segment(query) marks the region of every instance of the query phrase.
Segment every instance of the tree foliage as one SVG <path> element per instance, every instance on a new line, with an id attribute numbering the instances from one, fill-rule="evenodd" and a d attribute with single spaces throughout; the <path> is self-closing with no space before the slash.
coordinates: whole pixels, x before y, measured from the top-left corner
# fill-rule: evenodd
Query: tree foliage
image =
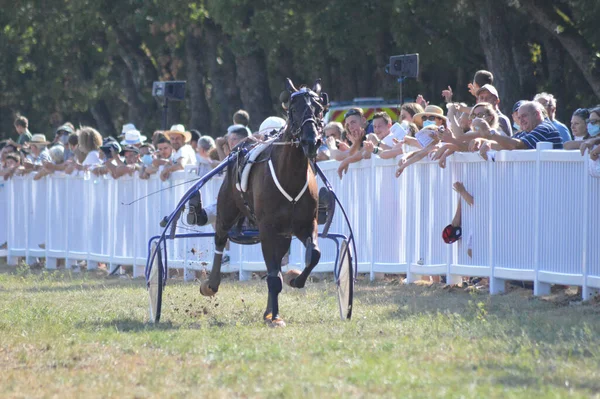
<path id="1" fill-rule="evenodd" d="M 254 129 L 265 116 L 280 113 L 277 102 L 285 77 L 308 85 L 320 76 L 332 100 L 347 100 L 361 96 L 395 97 L 399 86 L 395 78 L 384 73 L 390 55 L 419 52 L 421 63 L 420 80 L 406 82 L 404 94 L 409 98 L 421 93 L 434 103 L 441 103 L 440 91 L 451 84 L 458 100 L 471 101 L 465 87 L 477 69 L 489 69 L 495 74 L 503 100 L 501 105 L 506 113 L 516 99 L 527 98 L 539 90 L 554 92 L 559 101 L 559 117 L 566 120 L 575 108 L 596 104 L 600 95 L 600 75 L 598 67 L 600 32 L 597 28 L 600 5 L 596 0 L 562 0 L 551 2 L 539 0 L 461 0 L 453 2 L 437 0 L 332 0 L 324 3 L 311 0 L 199 0 L 105 0 L 97 2 L 89 0 L 0 0 L 0 54 L 0 136 L 14 136 L 12 123 L 17 113 L 28 116 L 32 131 L 49 134 L 63 121 L 97 126 L 105 136 L 117 134 L 121 124 L 132 121 L 147 134 L 160 127 L 161 105 L 150 95 L 153 80 L 187 80 L 187 100 L 171 107 L 169 119 L 217 136 L 231 123 L 231 114 L 241 106 L 250 110 Z"/>

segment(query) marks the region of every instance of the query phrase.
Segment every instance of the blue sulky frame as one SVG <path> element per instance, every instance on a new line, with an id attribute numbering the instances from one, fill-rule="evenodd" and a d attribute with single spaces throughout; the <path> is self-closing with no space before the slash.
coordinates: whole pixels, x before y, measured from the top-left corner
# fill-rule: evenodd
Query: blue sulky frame
<path id="1" fill-rule="evenodd" d="M 160 303 L 162 299 L 162 291 L 168 279 L 168 258 L 166 240 L 190 238 L 207 238 L 214 237 L 214 233 L 197 233 L 175 234 L 176 226 L 176 221 L 193 194 L 199 190 L 214 176 L 221 173 L 235 158 L 230 155 L 215 168 L 202 177 L 184 194 L 173 212 L 168 216 L 166 225 L 161 235 L 151 237 L 148 243 L 148 256 L 145 270 L 145 274 L 148 288 L 150 288 L 151 272 L 157 256 L 162 260 L 156 263 L 162 268 L 157 275 L 163 280 L 159 281 L 158 310 L 152 317 L 154 322 L 158 322 L 160 317 Z M 339 233 L 330 233 L 329 229 L 331 222 L 331 216 L 324 227 L 323 232 L 319 233 L 319 237 L 329 239 L 336 243 L 336 257 L 334 269 L 335 281 L 340 292 L 340 273 L 344 262 L 340 262 L 340 257 L 349 260 L 350 287 L 347 293 L 349 303 L 343 312 L 340 304 L 340 311 L 342 319 L 350 319 L 352 311 L 352 294 L 358 266 L 356 254 L 356 247 L 353 232 L 346 212 L 318 164 L 312 163 L 313 168 L 333 197 L 342 213 L 350 233 L 347 236 Z M 251 238 L 258 236 L 258 230 L 245 230 L 236 238 L 242 242 L 244 237 Z M 343 246 L 345 252 L 340 254 L 340 245 L 344 241 L 348 244 Z M 153 249 L 153 243 L 157 244 Z"/>

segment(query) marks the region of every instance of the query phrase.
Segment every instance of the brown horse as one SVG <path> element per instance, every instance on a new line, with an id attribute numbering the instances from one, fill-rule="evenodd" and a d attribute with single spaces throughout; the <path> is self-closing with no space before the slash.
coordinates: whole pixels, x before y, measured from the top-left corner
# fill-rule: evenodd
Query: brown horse
<path id="1" fill-rule="evenodd" d="M 267 270 L 268 300 L 264 316 L 265 322 L 274 327 L 286 326 L 279 314 L 278 296 L 282 289 L 283 279 L 281 272 L 281 263 L 290 246 L 292 236 L 296 236 L 306 246 L 305 269 L 301 272 L 291 269 L 285 276 L 286 283 L 293 287 L 302 288 L 311 272 L 320 259 L 320 251 L 317 242 L 318 235 L 317 214 L 318 197 L 316 176 L 311 166 L 321 142 L 322 120 L 327 104 L 327 94 L 321 95 L 321 87 L 318 79 L 311 91 L 307 88 L 295 89 L 291 80 L 287 79 L 287 97 L 288 120 L 283 132 L 256 160 L 249 177 L 247 192 L 243 193 L 236 187 L 238 171 L 236 162 L 231 162 L 227 168 L 227 173 L 218 195 L 215 234 L 215 252 L 213 266 L 208 280 L 202 283 L 200 291 L 203 295 L 213 296 L 220 286 L 222 253 L 229 237 L 230 230 L 244 217 L 256 225 Z"/>

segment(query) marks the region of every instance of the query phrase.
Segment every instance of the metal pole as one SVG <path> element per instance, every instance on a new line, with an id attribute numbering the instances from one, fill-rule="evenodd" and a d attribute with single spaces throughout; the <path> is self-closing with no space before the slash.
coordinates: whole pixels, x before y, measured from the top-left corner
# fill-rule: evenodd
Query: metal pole
<path id="1" fill-rule="evenodd" d="M 163 107 L 162 124 L 162 130 L 165 131 L 167 130 L 168 120 L 168 99 L 165 95 L 165 99 Z"/>

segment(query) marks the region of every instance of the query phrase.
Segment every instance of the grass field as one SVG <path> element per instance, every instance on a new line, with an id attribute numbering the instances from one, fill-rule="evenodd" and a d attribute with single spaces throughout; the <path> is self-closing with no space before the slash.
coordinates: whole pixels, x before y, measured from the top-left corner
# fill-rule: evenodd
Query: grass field
<path id="1" fill-rule="evenodd" d="M 226 279 L 215 299 L 200 298 L 197 284 L 171 281 L 165 292 L 163 322 L 157 326 L 147 324 L 147 298 L 143 279 L 107 278 L 104 272 L 32 271 L 27 267 L 9 268 L 0 265 L 0 397 L 320 397 L 424 397 L 530 398 L 535 397 L 600 397 L 600 304 L 569 304 L 570 298 L 561 293 L 547 300 L 532 297 L 529 290 L 518 289 L 496 297 L 433 286 L 401 285 L 396 280 L 373 283 L 358 282 L 353 321 L 339 321 L 334 288 L 330 281 L 313 282 L 303 291 L 285 289 L 281 300 L 282 314 L 288 324 L 285 329 L 270 329 L 260 322 L 266 301 L 266 282 L 257 280 L 244 283 Z"/>

